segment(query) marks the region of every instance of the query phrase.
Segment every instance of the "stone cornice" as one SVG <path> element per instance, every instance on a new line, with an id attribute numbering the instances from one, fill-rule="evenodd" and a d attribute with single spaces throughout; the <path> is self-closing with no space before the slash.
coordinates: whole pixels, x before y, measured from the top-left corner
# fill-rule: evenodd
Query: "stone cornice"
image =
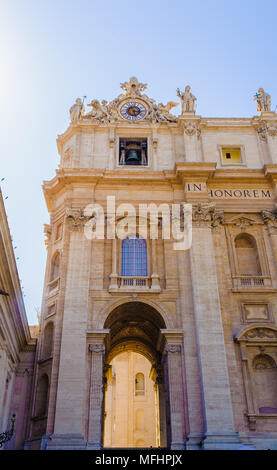
<path id="1" fill-rule="evenodd" d="M 149 189 L 153 185 L 157 188 L 168 187 L 168 189 L 174 185 L 184 188 L 187 182 L 192 183 L 197 183 L 201 182 L 207 184 L 210 188 L 216 184 L 251 184 L 258 189 L 261 184 L 265 185 L 265 189 L 269 189 L 276 184 L 277 178 L 277 165 L 265 165 L 263 169 L 216 169 L 216 163 L 192 162 L 186 162 L 182 163 L 176 163 L 173 170 L 154 171 L 146 170 L 144 171 L 124 169 L 109 170 L 101 169 L 63 169 L 57 170 L 56 175 L 52 180 L 44 182 L 43 187 L 45 197 L 48 209 L 51 213 L 52 207 L 52 202 L 56 197 L 59 192 L 74 189 L 74 187 L 80 187 L 94 189 L 99 185 L 103 188 L 120 188 L 125 189 L 131 185 L 144 186 Z M 93 191 L 89 191 L 91 196 L 88 200 L 93 196 Z M 229 200 L 224 200 L 227 204 Z M 207 200 L 208 193 L 206 192 Z"/>

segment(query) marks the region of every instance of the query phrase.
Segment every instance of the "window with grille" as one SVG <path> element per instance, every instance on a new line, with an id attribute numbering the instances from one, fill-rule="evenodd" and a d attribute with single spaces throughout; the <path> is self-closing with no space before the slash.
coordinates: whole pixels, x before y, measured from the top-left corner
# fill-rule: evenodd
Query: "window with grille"
<path id="1" fill-rule="evenodd" d="M 122 243 L 122 276 L 147 276 L 147 252 L 146 241 L 140 237 L 132 238 L 127 237 Z"/>

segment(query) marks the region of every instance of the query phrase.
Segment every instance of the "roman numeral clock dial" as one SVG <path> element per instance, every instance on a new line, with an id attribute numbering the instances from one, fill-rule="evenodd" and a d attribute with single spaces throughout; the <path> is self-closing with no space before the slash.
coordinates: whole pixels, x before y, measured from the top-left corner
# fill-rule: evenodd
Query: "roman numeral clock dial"
<path id="1" fill-rule="evenodd" d="M 143 119 L 146 115 L 147 112 L 145 107 L 140 103 L 136 101 L 125 102 L 121 107 L 119 111 L 121 116 L 125 119 L 129 121 L 137 121 Z"/>

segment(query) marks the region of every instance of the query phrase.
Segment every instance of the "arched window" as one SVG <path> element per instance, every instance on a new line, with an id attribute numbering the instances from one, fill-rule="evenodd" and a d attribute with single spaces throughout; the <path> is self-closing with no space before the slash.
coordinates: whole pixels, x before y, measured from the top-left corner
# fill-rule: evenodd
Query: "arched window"
<path id="1" fill-rule="evenodd" d="M 47 414 L 48 402 L 48 396 L 49 382 L 47 374 L 43 374 L 40 378 L 38 382 L 37 392 L 36 409 L 36 416 L 41 417 L 46 415 Z"/>
<path id="2" fill-rule="evenodd" d="M 130 238 L 128 237 L 122 241 L 122 276 L 147 276 L 147 250 L 146 241 L 143 239 L 138 237 Z"/>
<path id="3" fill-rule="evenodd" d="M 137 373 L 135 379 L 135 395 L 144 395 L 145 393 L 145 383 L 144 374 L 142 373 Z"/>
<path id="4" fill-rule="evenodd" d="M 238 270 L 240 275 L 253 276 L 259 276 L 262 274 L 259 259 L 257 247 L 256 242 L 253 236 L 245 233 L 238 235 L 235 239 L 235 244 L 238 266 Z"/>
<path id="5" fill-rule="evenodd" d="M 54 280 L 58 277 L 59 273 L 60 259 L 60 255 L 57 251 L 53 257 L 52 259 L 51 266 L 51 270 L 50 281 Z"/>
<path id="6" fill-rule="evenodd" d="M 52 322 L 49 322 L 46 326 L 44 330 L 44 335 L 43 348 L 42 357 L 45 358 L 50 357 L 52 354 L 53 337 L 54 327 Z"/>
<path id="7" fill-rule="evenodd" d="M 267 354 L 258 354 L 253 361 L 254 378 L 255 388 L 255 393 L 257 401 L 259 412 L 263 414 L 277 413 L 277 369 L 276 364 L 273 358 Z"/>

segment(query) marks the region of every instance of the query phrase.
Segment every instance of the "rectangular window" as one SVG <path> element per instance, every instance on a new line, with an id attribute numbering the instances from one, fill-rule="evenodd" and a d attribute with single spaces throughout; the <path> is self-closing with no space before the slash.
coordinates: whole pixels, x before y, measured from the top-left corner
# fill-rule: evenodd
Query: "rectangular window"
<path id="1" fill-rule="evenodd" d="M 147 145 L 147 139 L 139 138 L 119 138 L 119 165 L 141 166 L 145 166 L 148 164 Z"/>
<path id="2" fill-rule="evenodd" d="M 238 147 L 230 148 L 232 147 L 223 147 L 222 150 L 222 163 L 225 164 L 238 164 L 242 163 L 241 154 L 241 149 Z"/>

